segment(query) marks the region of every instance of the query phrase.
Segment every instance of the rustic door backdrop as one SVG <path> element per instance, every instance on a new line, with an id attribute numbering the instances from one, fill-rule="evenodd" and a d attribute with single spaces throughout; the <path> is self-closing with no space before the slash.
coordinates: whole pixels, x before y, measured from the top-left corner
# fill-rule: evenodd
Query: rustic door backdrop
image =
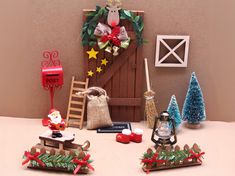
<path id="1" fill-rule="evenodd" d="M 121 20 L 120 25 L 125 27 L 128 33 L 131 38 L 130 46 L 126 49 L 119 49 L 119 56 L 114 56 L 110 53 L 106 52 L 103 50 L 99 50 L 98 46 L 88 47 L 89 46 L 84 47 L 84 75 L 87 75 L 88 70 L 96 70 L 96 68 L 101 66 L 100 60 L 96 59 L 91 62 L 89 61 L 87 52 L 93 48 L 98 51 L 97 58 L 102 58 L 107 60 L 107 64 L 99 74 L 95 74 L 91 77 L 89 77 L 89 86 L 98 86 L 104 88 L 110 98 L 109 102 L 109 106 L 111 117 L 113 121 L 139 121 L 142 119 L 141 110 L 141 106 L 143 95 L 142 89 L 143 65 L 142 46 L 137 46 L 137 42 L 135 38 L 135 34 L 133 30 L 132 25 L 129 21 Z M 140 11 L 134 11 L 135 14 L 143 17 L 144 12 Z M 89 10 L 84 10 L 84 20 L 87 13 L 92 12 Z"/>

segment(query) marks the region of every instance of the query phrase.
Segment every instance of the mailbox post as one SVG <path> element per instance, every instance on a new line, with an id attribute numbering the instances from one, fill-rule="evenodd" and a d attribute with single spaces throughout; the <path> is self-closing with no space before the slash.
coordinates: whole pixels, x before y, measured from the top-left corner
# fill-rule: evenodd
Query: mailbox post
<path id="1" fill-rule="evenodd" d="M 41 72 L 42 85 L 44 88 L 45 89 L 50 91 L 50 109 L 54 109 L 54 92 L 56 88 L 61 88 L 63 84 L 63 71 L 61 63 L 58 57 L 58 51 L 44 51 L 43 54 L 43 58 L 44 56 L 45 60 L 41 62 L 42 69 Z M 48 118 L 44 118 L 42 123 L 43 123 L 44 126 L 47 126 L 48 123 L 47 122 Z"/>

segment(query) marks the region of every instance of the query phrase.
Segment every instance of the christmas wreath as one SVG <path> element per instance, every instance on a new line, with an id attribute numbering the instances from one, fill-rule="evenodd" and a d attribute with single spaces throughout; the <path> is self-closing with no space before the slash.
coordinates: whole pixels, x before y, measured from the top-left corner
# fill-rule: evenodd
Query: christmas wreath
<path id="1" fill-rule="evenodd" d="M 82 45 L 92 47 L 86 52 L 89 56 L 89 61 L 95 61 L 98 65 L 95 70 L 88 70 L 87 75 L 89 78 L 96 74 L 100 74 L 109 62 L 111 55 L 109 55 L 103 58 L 97 57 L 97 55 L 99 52 L 95 46 L 98 46 L 98 49 L 110 53 L 114 56 L 119 55 L 119 49 L 123 48 L 124 49 L 128 48 L 129 44 L 130 44 L 131 40 L 125 27 L 120 25 L 120 20 L 124 20 L 129 21 L 132 25 L 135 36 L 137 46 L 143 45 L 144 41 L 142 34 L 144 26 L 143 20 L 141 16 L 136 15 L 132 12 L 128 10 L 122 9 L 120 7 L 121 3 L 120 0 L 107 0 L 107 5 L 104 7 L 96 6 L 96 10 L 88 12 L 86 15 L 86 18 L 82 28 Z M 100 59 L 102 60 L 97 62 L 96 59 Z"/>
<path id="2" fill-rule="evenodd" d="M 87 14 L 86 19 L 83 25 L 82 32 L 82 45 L 85 46 L 94 46 L 96 43 L 97 45 L 97 38 L 95 34 L 94 33 L 97 26 L 101 20 L 106 20 L 108 16 L 108 11 L 107 7 L 104 7 L 96 6 L 96 10 Z M 142 33 L 144 26 L 143 20 L 141 16 L 136 15 L 132 12 L 128 10 L 120 9 L 119 12 L 120 20 L 127 20 L 131 23 L 135 33 L 136 38 L 138 45 L 139 45 L 143 44 L 144 40 L 143 41 Z"/>

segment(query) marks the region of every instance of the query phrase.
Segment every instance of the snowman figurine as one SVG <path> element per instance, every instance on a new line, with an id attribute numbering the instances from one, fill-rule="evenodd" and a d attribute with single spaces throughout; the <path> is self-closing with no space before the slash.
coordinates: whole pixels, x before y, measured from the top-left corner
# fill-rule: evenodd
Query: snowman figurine
<path id="1" fill-rule="evenodd" d="M 47 116 L 50 118 L 48 127 L 51 129 L 52 133 L 52 138 L 57 138 L 58 136 L 58 138 L 62 137 L 62 135 L 60 131 L 63 131 L 65 128 L 65 122 L 62 118 L 59 111 L 55 109 L 51 109 L 50 112 L 51 113 Z"/>

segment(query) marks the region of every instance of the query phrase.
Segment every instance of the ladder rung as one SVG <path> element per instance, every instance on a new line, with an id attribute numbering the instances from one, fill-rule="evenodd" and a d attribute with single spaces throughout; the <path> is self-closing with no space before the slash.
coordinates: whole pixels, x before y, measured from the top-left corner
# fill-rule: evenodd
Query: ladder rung
<path id="1" fill-rule="evenodd" d="M 80 127 L 81 123 L 81 120 L 80 119 L 76 119 L 76 122 L 75 119 L 71 119 L 68 121 L 68 125 L 79 125 Z"/>
<path id="2" fill-rule="evenodd" d="M 86 85 L 86 82 L 77 81 L 73 81 L 73 83 L 77 84 Z"/>
<path id="3" fill-rule="evenodd" d="M 70 125 L 80 125 L 81 124 L 79 120 L 79 122 L 74 121 L 70 121 L 69 124 Z"/>
<path id="4" fill-rule="evenodd" d="M 69 121 L 71 123 L 80 123 L 81 119 L 75 118 L 70 118 Z"/>
<path id="5" fill-rule="evenodd" d="M 83 102 L 77 101 L 72 101 L 69 103 L 79 105 L 83 105 Z"/>
<path id="6" fill-rule="evenodd" d="M 71 123 L 69 123 L 68 126 L 73 127 L 77 127 L 81 129 L 81 126 L 83 125 L 76 123 L 77 124 Z"/>
<path id="7" fill-rule="evenodd" d="M 70 107 L 69 110 L 72 111 L 82 112 L 82 109 L 80 108 L 76 108 Z"/>
<path id="8" fill-rule="evenodd" d="M 84 96 L 82 96 L 75 94 L 70 95 L 75 98 L 84 98 Z"/>
<path id="9" fill-rule="evenodd" d="M 76 118 L 80 118 L 78 119 L 82 118 L 81 115 L 69 114 L 69 117 Z"/>
<path id="10" fill-rule="evenodd" d="M 73 90 L 81 92 L 85 91 L 87 89 L 81 88 L 79 88 L 73 87 Z"/>
<path id="11" fill-rule="evenodd" d="M 85 82 L 79 81 L 75 81 L 75 77 L 72 77 L 72 79 L 70 91 L 70 95 L 68 108 L 67 117 L 66 116 L 67 122 L 67 126 L 71 126 L 78 127 L 81 129 L 82 129 L 83 121 L 84 110 L 86 101 L 86 96 L 84 95 L 77 95 L 77 92 L 82 92 L 87 90 L 88 84 L 88 80 L 87 78 Z"/>

